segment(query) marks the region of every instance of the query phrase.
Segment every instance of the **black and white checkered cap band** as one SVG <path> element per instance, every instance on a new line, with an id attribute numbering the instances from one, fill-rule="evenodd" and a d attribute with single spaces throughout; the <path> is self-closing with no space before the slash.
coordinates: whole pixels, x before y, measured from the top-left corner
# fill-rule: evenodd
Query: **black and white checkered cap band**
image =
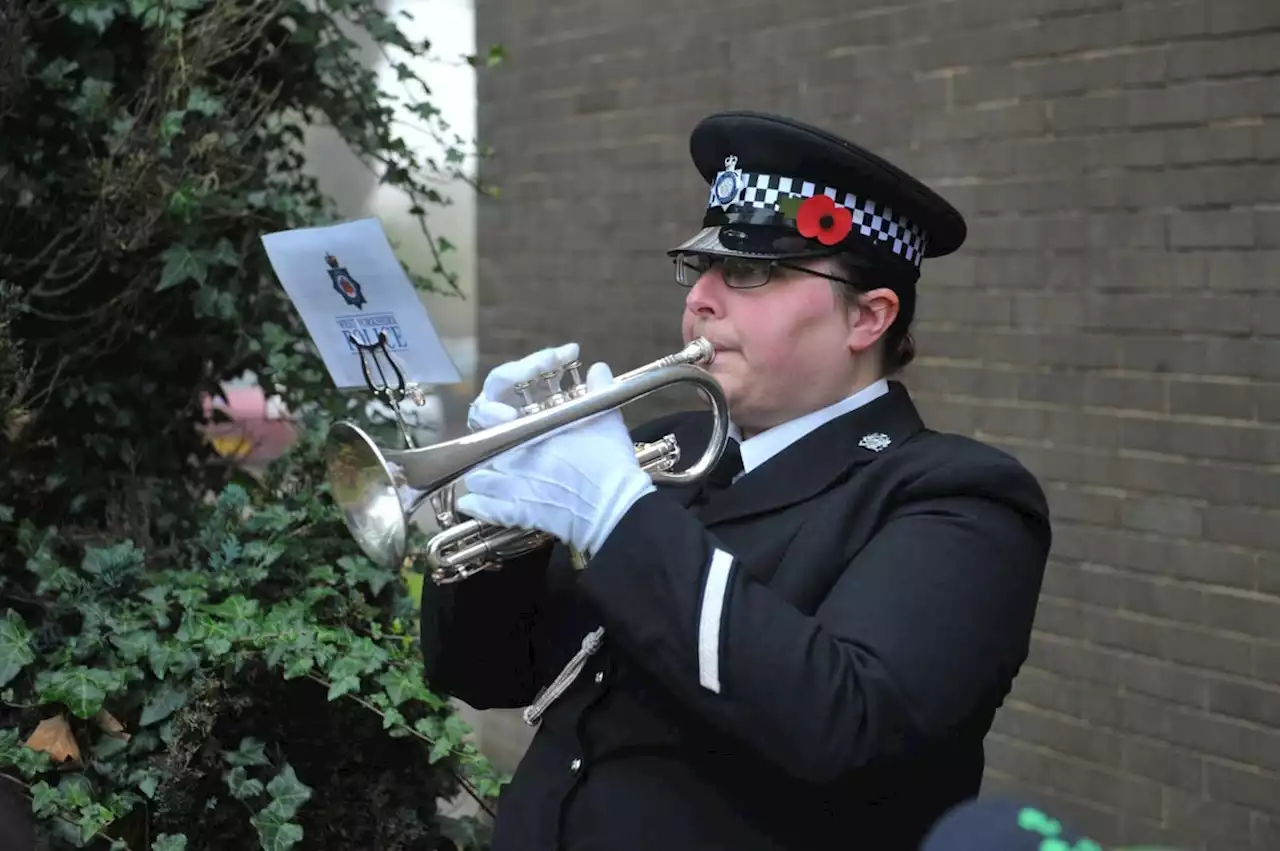
<path id="1" fill-rule="evenodd" d="M 830 187 L 788 177 L 743 172 L 740 179 L 742 187 L 730 208 L 740 207 L 781 213 L 778 203 L 779 199 L 788 197 L 809 198 L 823 193 L 852 212 L 853 224 L 852 234 L 858 234 L 878 242 L 887 242 L 895 253 L 919 267 L 922 263 L 928 240 L 921 228 L 902 215 L 895 216 L 890 208 L 871 199 Z M 715 208 L 714 187 L 708 209 Z"/>

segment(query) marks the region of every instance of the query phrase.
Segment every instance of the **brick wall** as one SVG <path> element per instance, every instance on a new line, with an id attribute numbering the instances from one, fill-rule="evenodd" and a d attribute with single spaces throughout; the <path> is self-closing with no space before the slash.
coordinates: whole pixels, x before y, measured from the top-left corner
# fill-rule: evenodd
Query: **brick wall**
<path id="1" fill-rule="evenodd" d="M 827 125 L 871 146 L 939 187 L 968 216 L 972 235 L 960 255 L 926 265 L 918 335 L 923 355 L 906 377 L 933 426 L 978 436 L 1014 452 L 1043 478 L 1056 513 L 1056 543 L 1030 660 L 989 741 L 988 788 L 1029 790 L 1104 840 L 1165 842 L 1184 849 L 1280 850 L 1280 222 L 1280 3 L 1275 0 L 934 0 L 893 4 L 893 0 L 645 0 L 477 0 L 478 42 L 506 44 L 511 64 L 480 76 L 479 133 L 498 152 L 486 174 L 504 194 L 480 210 L 480 368 L 568 338 L 623 370 L 678 347 L 681 297 L 662 251 L 698 225 L 706 190 L 687 158 L 687 133 L 700 116 L 722 107 L 776 110 Z"/>

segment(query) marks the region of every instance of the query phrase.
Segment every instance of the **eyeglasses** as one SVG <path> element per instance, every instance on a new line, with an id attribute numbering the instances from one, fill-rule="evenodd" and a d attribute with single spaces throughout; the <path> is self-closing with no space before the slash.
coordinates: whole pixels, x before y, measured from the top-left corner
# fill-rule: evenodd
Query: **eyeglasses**
<path id="1" fill-rule="evenodd" d="M 682 287 L 690 288 L 707 272 L 717 267 L 726 286 L 735 289 L 751 289 L 763 286 L 771 280 L 775 268 L 783 268 L 850 285 L 856 286 L 853 281 L 778 259 L 741 258 L 687 253 L 678 255 L 674 258 L 675 280 Z"/>

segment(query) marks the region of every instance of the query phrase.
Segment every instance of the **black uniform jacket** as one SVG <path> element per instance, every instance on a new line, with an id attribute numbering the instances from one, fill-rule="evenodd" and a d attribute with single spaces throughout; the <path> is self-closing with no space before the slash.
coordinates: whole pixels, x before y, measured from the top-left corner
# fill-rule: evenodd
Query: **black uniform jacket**
<path id="1" fill-rule="evenodd" d="M 1051 540 L 1046 501 L 1034 477 L 1011 456 L 970 439 L 926 430 L 904 386 L 894 381 L 888 394 L 818 428 L 705 501 L 699 487 L 661 488 L 633 506 L 583 572 L 571 571 L 562 546 L 444 588 L 427 585 L 422 622 L 429 685 L 478 709 L 530 705 L 577 655 L 586 659 L 569 686 L 546 709 L 533 742 L 500 800 L 493 851 L 791 851 L 912 850 L 946 808 L 978 793 L 984 765 L 983 739 L 1025 656 Z M 691 412 L 663 418 L 635 430 L 637 441 L 676 434 L 685 465 L 699 456 L 709 437 L 709 414 Z M 605 632 L 594 654 L 580 654 L 585 639 L 601 626 Z"/>

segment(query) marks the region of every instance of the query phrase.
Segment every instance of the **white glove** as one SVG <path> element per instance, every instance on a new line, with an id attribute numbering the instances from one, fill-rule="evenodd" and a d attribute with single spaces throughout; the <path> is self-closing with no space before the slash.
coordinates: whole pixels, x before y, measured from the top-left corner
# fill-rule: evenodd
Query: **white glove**
<path id="1" fill-rule="evenodd" d="M 634 445 L 619 411 L 615 409 L 566 427 L 537 441 L 509 451 L 462 478 L 468 492 L 457 500 L 457 510 L 475 518 L 500 525 L 545 532 L 589 555 L 597 552 L 631 505 L 656 488 L 636 460 Z M 608 365 L 597 362 L 586 374 L 589 393 L 611 385 L 614 379 Z"/>
<path id="2" fill-rule="evenodd" d="M 524 404 L 513 389 L 515 384 L 534 379 L 539 375 L 561 367 L 577 359 L 579 355 L 579 346 L 575 341 L 555 348 L 545 348 L 516 361 L 508 362 L 496 367 L 486 376 L 481 392 L 469 406 L 467 425 L 472 432 L 496 426 L 514 420 L 519 414 L 519 406 Z"/>

